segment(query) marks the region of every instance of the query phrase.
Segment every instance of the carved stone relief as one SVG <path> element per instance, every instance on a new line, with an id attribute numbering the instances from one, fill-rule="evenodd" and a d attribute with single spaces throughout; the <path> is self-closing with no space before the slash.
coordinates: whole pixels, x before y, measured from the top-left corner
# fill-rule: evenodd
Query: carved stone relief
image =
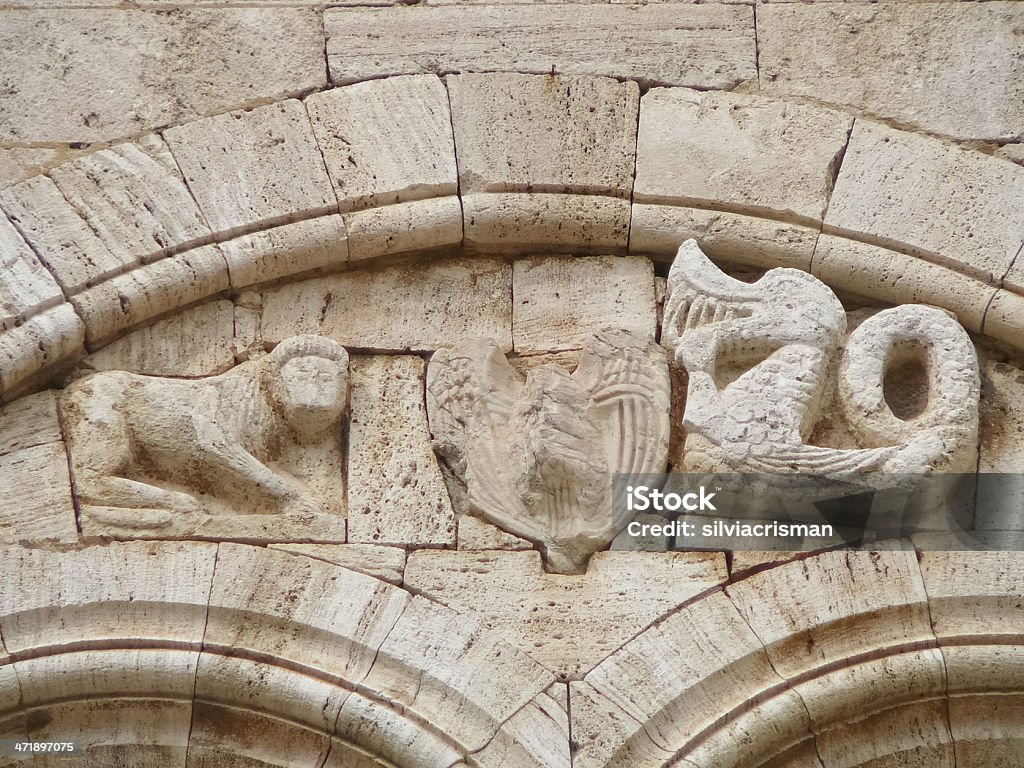
<path id="1" fill-rule="evenodd" d="M 917 304 L 880 311 L 847 336 L 847 317 L 833 291 L 815 277 L 795 269 L 772 269 L 752 285 L 724 275 L 691 239 L 681 246 L 669 274 L 662 342 L 686 369 L 689 379 L 683 423 L 686 433 L 684 468 L 692 472 L 809 472 L 833 477 L 878 472 L 972 472 L 976 458 L 980 385 L 976 352 L 970 338 L 958 322 L 942 310 Z M 911 418 L 897 418 L 885 398 L 885 376 L 892 367 L 916 362 L 927 370 L 927 403 Z M 859 445 L 855 448 L 822 447 L 808 443 L 835 375 L 840 408 Z"/>
<path id="2" fill-rule="evenodd" d="M 434 353 L 426 373 L 428 418 L 436 450 L 466 487 L 472 510 L 489 522 L 541 546 L 549 570 L 572 574 L 584 570 L 590 554 L 608 545 L 626 520 L 612 520 L 612 473 L 655 473 L 665 469 L 670 427 L 669 416 L 670 385 L 665 353 L 652 341 L 621 330 L 597 333 L 586 342 L 578 367 L 572 374 L 558 365 L 544 364 L 530 371 L 525 380 L 515 372 L 496 342 L 477 339 Z"/>
<path id="3" fill-rule="evenodd" d="M 98 373 L 69 386 L 60 401 L 84 535 L 138 536 L 345 541 L 342 427 L 349 401 L 349 364 L 347 350 L 331 340 L 315 336 L 297 336 L 282 342 L 269 354 L 217 376 L 188 380 L 139 375 L 119 371 Z"/>

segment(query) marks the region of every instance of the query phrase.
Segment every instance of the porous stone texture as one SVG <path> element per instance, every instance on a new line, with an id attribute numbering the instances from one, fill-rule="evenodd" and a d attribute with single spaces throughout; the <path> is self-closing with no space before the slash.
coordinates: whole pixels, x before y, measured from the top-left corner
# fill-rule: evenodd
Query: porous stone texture
<path id="1" fill-rule="evenodd" d="M 995 158 L 947 145 L 936 139 L 895 130 L 866 120 L 856 121 L 825 219 L 825 232 L 848 235 L 935 261 L 992 284 L 1004 278 L 1024 240 L 1024 170 Z"/>
<path id="2" fill-rule="evenodd" d="M 314 132 L 324 157 L 342 212 L 455 194 L 457 187 L 457 174 L 448 96 L 442 81 L 433 74 L 369 81 L 312 95 L 306 101 Z"/>
<path id="3" fill-rule="evenodd" d="M 348 347 L 382 351 L 427 351 L 466 338 L 492 338 L 508 351 L 512 347 L 511 320 L 512 267 L 494 258 L 452 258 L 433 261 L 426 265 L 400 264 L 375 270 L 357 270 L 268 290 L 264 293 L 261 324 L 262 339 L 270 343 L 296 332 L 321 333 Z"/>
<path id="4" fill-rule="evenodd" d="M 138 134 L 146 130 L 244 106 L 253 100 L 278 98 L 325 84 L 321 16 L 313 10 L 256 8 L 194 9 L 153 12 L 126 9 L 58 8 L 1 12 L 0 48 L 8 53 L 0 64 L 0 79 L 11 87 L 0 126 L 0 143 L 104 141 Z"/>
<path id="5" fill-rule="evenodd" d="M 641 101 L 634 199 L 638 203 L 657 203 L 715 209 L 809 223 L 821 222 L 832 189 L 832 185 L 853 121 L 838 111 L 738 93 L 700 92 L 678 88 L 657 88 L 646 93 Z"/>
<path id="6" fill-rule="evenodd" d="M 0 495 L 4 499 L 0 509 L 0 539 L 8 542 L 49 540 L 63 542 L 77 541 L 77 532 L 66 453 L 57 416 L 55 392 L 48 391 L 23 398 L 0 410 Z"/>
<path id="7" fill-rule="evenodd" d="M 494 550 L 503 550 L 518 551 L 532 549 L 534 544 L 526 540 L 510 534 L 495 526 L 469 514 L 463 514 L 458 518 L 457 546 L 459 550 L 475 551 Z"/>
<path id="8" fill-rule="evenodd" d="M 976 501 L 975 527 L 982 530 L 1011 531 L 1024 530 L 1024 521 L 1020 512 L 1024 494 L 1024 410 L 1020 406 L 1024 399 L 1024 370 L 986 357 L 981 365 L 982 395 L 978 464 L 979 479 Z"/>
<path id="9" fill-rule="evenodd" d="M 48 379 L 50 375 L 84 354 L 85 331 L 83 323 L 70 304 L 64 303 L 36 315 L 12 329 L 0 334 L 0 395 L 7 401 L 12 400 Z"/>
<path id="10" fill-rule="evenodd" d="M 673 3 L 634 7 L 567 4 L 533 8 L 529 5 L 392 8 L 329 9 L 324 15 L 331 81 L 340 84 L 390 75 L 435 72 L 507 71 L 620 76 L 655 83 L 726 89 L 756 77 L 753 14 L 749 7 L 714 4 L 700 7 Z"/>
<path id="11" fill-rule="evenodd" d="M 422 358 L 411 356 L 355 357 L 353 364 L 352 416 L 350 421 L 348 472 L 349 542 L 418 546 L 455 546 L 456 524 L 444 482 L 433 455 L 423 398 L 425 367 Z"/>
<path id="12" fill-rule="evenodd" d="M 653 621 L 692 597 L 721 583 L 726 577 L 724 555 L 707 553 L 597 553 L 586 573 L 575 577 L 544 573 L 539 552 L 469 552 L 449 553 L 421 551 L 410 554 L 406 572 L 406 585 L 475 618 L 488 628 L 498 630 L 547 668 L 564 677 L 579 677 Z M 495 590 L 500 590 L 504 599 L 494 600 Z"/>
<path id="13" fill-rule="evenodd" d="M 39 174 L 52 167 L 81 154 L 81 151 L 67 148 L 44 148 L 13 147 L 0 150 L 0 190 L 31 177 Z"/>
<path id="14" fill-rule="evenodd" d="M 826 3 L 772 3 L 758 11 L 759 86 L 765 93 L 801 96 L 845 106 L 931 132 L 962 139 L 1020 140 L 1024 129 L 1024 42 L 1020 40 L 1021 7 L 1015 2 L 982 3 L 885 3 L 877 5 Z"/>
<path id="15" fill-rule="evenodd" d="M 406 551 L 398 547 L 363 544 L 344 544 L 340 545 L 322 544 L 270 544 L 270 548 L 331 563 L 375 577 L 393 584 L 401 584 L 406 561 Z"/>
<path id="16" fill-rule="evenodd" d="M 626 330 L 642 338 L 654 338 L 656 327 L 656 307 L 653 266 L 647 257 L 535 257 L 516 260 L 513 266 L 513 342 L 519 355 L 579 348 L 597 331 L 608 328 Z"/>
<path id="17" fill-rule="evenodd" d="M 19 321 L 63 301 L 63 292 L 10 221 L 0 214 L 0 332 L 9 330 Z"/>
<path id="18" fill-rule="evenodd" d="M 463 213 L 461 200 L 455 195 L 395 204 L 349 213 L 344 216 L 348 236 L 351 262 L 417 251 L 428 257 L 430 251 L 442 252 L 446 246 L 457 246 L 463 239 Z"/>
<path id="19" fill-rule="evenodd" d="M 303 104 L 296 100 L 287 100 L 246 111 L 239 111 L 190 123 L 167 130 L 164 136 L 207 222 L 218 232 L 233 233 L 263 222 L 273 224 L 325 214 L 337 209 L 337 202 Z"/>

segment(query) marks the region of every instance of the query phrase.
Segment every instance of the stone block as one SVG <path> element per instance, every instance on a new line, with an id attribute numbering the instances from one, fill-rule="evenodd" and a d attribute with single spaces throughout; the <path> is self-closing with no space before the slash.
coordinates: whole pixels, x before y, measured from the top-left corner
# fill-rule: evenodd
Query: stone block
<path id="1" fill-rule="evenodd" d="M 1024 296 L 1004 289 L 995 292 L 984 316 L 984 321 L 982 329 L 985 335 L 1007 343 L 1019 349 L 1024 349 Z"/>
<path id="2" fill-rule="evenodd" d="M 571 714 L 571 731 L 574 743 L 573 768 L 599 768 L 621 762 L 627 765 L 661 765 L 677 757 L 673 752 L 661 748 L 654 742 L 642 723 L 597 691 L 588 682 L 569 682 L 569 695 Z M 694 768 L 693 764 L 688 761 L 681 763 L 681 768 Z"/>
<path id="3" fill-rule="evenodd" d="M 0 49 L 8 53 L 0 64 L 0 79 L 12 87 L 0 126 L 0 143 L 106 141 L 236 108 L 260 99 L 273 99 L 325 85 L 323 38 L 320 13 L 314 10 L 258 8 L 180 9 L 156 13 L 131 9 L 55 8 L 4 12 L 0 26 Z"/>
<path id="4" fill-rule="evenodd" d="M 156 376 L 189 377 L 207 376 L 222 373 L 234 365 L 234 306 L 230 301 L 220 300 L 189 309 L 129 334 L 103 347 L 83 360 L 80 368 L 90 371 L 120 370 Z"/>
<path id="5" fill-rule="evenodd" d="M 80 152 L 64 148 L 43 148 L 13 147 L 0 150 L 0 190 L 41 173 L 65 160 L 72 158 Z"/>
<path id="6" fill-rule="evenodd" d="M 451 258 L 420 263 L 398 264 L 375 270 L 356 270 L 271 289 L 264 292 L 261 329 L 263 341 L 274 342 L 296 333 L 320 333 L 350 348 L 386 351 L 430 351 L 458 340 L 470 338 L 493 338 L 505 349 L 511 349 L 511 315 L 512 267 L 502 260 L 489 258 Z"/>
<path id="7" fill-rule="evenodd" d="M 516 551 L 529 550 L 533 549 L 533 543 L 508 533 L 494 525 L 469 514 L 463 514 L 458 518 L 457 549 L 464 551 L 502 550 Z"/>
<path id="8" fill-rule="evenodd" d="M 52 306 L 62 303 L 63 295 L 60 288 L 51 275 L 41 263 L 10 221 L 0 213 L 0 333 L 13 328 L 17 322 Z"/>
<path id="9" fill-rule="evenodd" d="M 462 200 L 465 220 L 465 244 L 469 250 L 490 253 L 507 253 L 567 252 L 604 254 L 625 252 L 628 240 L 630 206 L 627 200 L 604 196 L 537 193 L 479 193 L 465 196 Z"/>
<path id="10" fill-rule="evenodd" d="M 51 179 L 45 176 L 38 176 L 14 186 L 0 193 L 0 205 L 20 230 L 66 295 L 70 296 L 134 266 L 134 260 L 116 257 L 74 209 Z M 9 235 L 3 235 L 5 250 L 11 248 Z"/>
<path id="11" fill-rule="evenodd" d="M 671 262 L 682 243 L 692 238 L 697 240 L 701 248 L 708 256 L 734 264 L 762 268 L 789 267 L 810 271 L 813 251 L 819 235 L 818 229 L 748 215 L 675 206 L 633 203 L 630 227 L 629 250 L 631 254 L 648 254 L 659 260 Z"/>
<path id="12" fill-rule="evenodd" d="M 349 240 L 350 258 L 351 262 L 415 251 L 423 251 L 458 245 L 463 240 L 463 223 L 462 204 L 456 195 L 415 201 L 353 212 L 344 216 Z"/>
<path id="13" fill-rule="evenodd" d="M 632 186 L 639 90 L 635 83 L 595 77 L 512 74 L 471 74 L 448 76 L 461 193 L 465 195 L 484 192 L 524 192 L 598 194 L 627 198 Z"/>
<path id="14" fill-rule="evenodd" d="M 287 100 L 249 110 L 220 115 L 168 129 L 164 136 L 206 220 L 216 232 L 232 234 L 261 225 L 272 226 L 337 211 L 337 202 L 303 104 L 295 100 Z"/>
<path id="15" fill-rule="evenodd" d="M 1024 169 L 996 158 L 943 143 L 937 139 L 899 131 L 864 120 L 856 121 L 825 219 L 825 233 L 844 234 L 926 258 L 993 285 L 1006 274 L 1024 239 Z"/>
<path id="16" fill-rule="evenodd" d="M 955 768 L 952 739 L 950 732 L 946 701 L 940 698 L 932 701 L 892 708 L 868 715 L 859 721 L 837 725 L 816 736 L 816 743 L 824 766 L 856 765 L 868 765 L 874 768 Z"/>
<path id="17" fill-rule="evenodd" d="M 84 325 L 70 303 L 64 303 L 36 315 L 19 326 L 0 334 L 0 392 L 5 400 L 12 400 L 25 390 L 34 386 L 57 368 L 84 354 Z"/>
<path id="18" fill-rule="evenodd" d="M 0 541 L 8 543 L 51 540 L 66 542 L 77 541 L 74 505 L 71 496 L 71 485 L 67 465 L 67 456 L 63 442 L 59 441 L 11 452 L 0 457 L 0 490 L 3 500 L 0 516 Z"/>
<path id="19" fill-rule="evenodd" d="M 566 685 L 554 684 L 549 690 L 540 694 L 513 716 L 490 743 L 474 757 L 482 768 L 528 768 L 539 765 L 548 768 L 571 768 L 569 722 L 565 704 L 559 702 L 559 696 L 550 692 L 560 689 L 564 700 Z"/>
<path id="20" fill-rule="evenodd" d="M 318 143 L 322 151 L 342 212 L 456 194 L 457 174 L 448 96 L 442 81 L 433 74 L 369 81 L 314 94 L 305 101 Z"/>
<path id="21" fill-rule="evenodd" d="M 726 580 L 724 556 L 717 553 L 663 553 L 597 552 L 585 574 L 572 577 L 544 572 L 539 551 L 517 552 L 457 552 L 419 551 L 410 553 L 404 583 L 415 592 L 437 600 L 493 630 L 562 678 L 578 678 L 647 626 L 686 601 Z"/>
<path id="22" fill-rule="evenodd" d="M 287 764 L 296 768 L 318 768 L 327 752 L 329 740 L 325 734 L 316 730 L 298 727 L 276 718 L 229 707 L 200 702 L 193 704 L 191 726 L 188 736 L 188 758 L 184 768 L 244 768 Z"/>
<path id="23" fill-rule="evenodd" d="M 672 3 L 632 6 L 563 4 L 543 7 L 527 5 L 328 9 L 324 18 L 331 81 L 340 84 L 398 74 L 505 71 L 615 76 L 654 83 L 727 90 L 756 76 L 753 15 L 750 7 L 719 5 L 696 6 Z"/>
<path id="24" fill-rule="evenodd" d="M 961 139 L 1021 139 L 1024 126 L 1024 44 L 1019 36 L 1020 6 L 1014 2 L 970 3 L 894 3 L 874 5 L 827 3 L 772 3 L 758 10 L 757 24 L 761 90 L 766 93 L 795 96 L 830 102 L 930 132 Z"/>
<path id="25" fill-rule="evenodd" d="M 823 235 L 818 239 L 810 272 L 832 288 L 875 300 L 896 304 L 917 303 L 933 305 L 953 312 L 964 327 L 972 331 L 981 331 L 983 318 L 996 289 L 982 281 L 970 278 L 952 269 L 882 247 L 830 235 Z"/>
<path id="26" fill-rule="evenodd" d="M 949 715 L 951 735 L 954 743 L 956 759 L 954 765 L 963 768 L 1012 768 L 1024 748 L 1024 739 L 1021 734 L 1020 724 L 1024 718 L 1024 697 L 1018 695 L 984 695 L 951 697 L 949 701 Z"/>
<path id="27" fill-rule="evenodd" d="M 136 325 L 219 293 L 229 287 L 227 268 L 222 254 L 216 245 L 208 245 L 157 261 L 106 281 L 73 297 L 72 303 L 85 324 L 86 341 L 90 350 L 97 350 Z"/>
<path id="28" fill-rule="evenodd" d="M 56 393 L 52 389 L 38 394 L 23 397 L 0 409 L 0 456 L 33 447 L 61 441 L 62 436 L 56 408 Z"/>
<path id="29" fill-rule="evenodd" d="M 352 365 L 352 395 L 348 468 L 348 541 L 355 543 L 370 543 L 409 546 L 455 546 L 456 525 L 447 490 L 431 445 L 424 400 L 425 365 L 421 358 L 412 356 L 373 356 L 354 359 Z"/>
<path id="30" fill-rule="evenodd" d="M 402 583 L 406 559 L 406 552 L 403 548 L 368 544 L 271 544 L 269 548 L 280 550 L 294 555 L 307 557 L 341 566 L 397 585 Z"/>
<path id="31" fill-rule="evenodd" d="M 643 257 L 536 257 L 516 260 L 513 269 L 513 340 L 518 353 L 550 352 L 581 347 L 585 339 L 598 330 L 613 328 L 632 332 L 642 337 L 654 338 L 656 331 L 656 305 L 653 268 L 650 260 Z"/>
<path id="32" fill-rule="evenodd" d="M 210 233 L 165 144 L 158 136 L 147 136 L 135 143 L 122 144 L 81 158 L 53 169 L 50 176 L 66 199 L 83 218 L 117 260 L 123 263 L 148 262 L 197 244 Z"/>
<path id="33" fill-rule="evenodd" d="M 322 268 L 342 267 L 349 261 L 349 244 L 345 223 L 339 214 L 325 216 L 287 224 L 240 236 L 220 244 L 220 248 L 227 262 L 232 288 L 237 289 Z"/>
<path id="34" fill-rule="evenodd" d="M 702 92 L 679 88 L 655 88 L 644 95 L 640 109 L 634 202 L 700 207 L 761 216 L 812 225 L 822 220 L 853 121 L 840 112 L 809 105 L 797 105 L 759 96 L 738 93 Z"/>

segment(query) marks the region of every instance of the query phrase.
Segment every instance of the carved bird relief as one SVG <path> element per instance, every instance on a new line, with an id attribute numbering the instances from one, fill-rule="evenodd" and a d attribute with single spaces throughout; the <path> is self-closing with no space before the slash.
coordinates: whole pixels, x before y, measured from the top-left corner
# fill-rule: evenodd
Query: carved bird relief
<path id="1" fill-rule="evenodd" d="M 977 434 L 980 385 L 976 352 L 965 330 L 941 309 L 909 304 L 877 313 L 847 337 L 845 310 L 830 289 L 815 277 L 795 269 L 772 269 L 752 285 L 723 274 L 703 253 L 693 239 L 681 245 L 669 274 L 662 342 L 686 368 L 689 378 L 683 425 L 686 431 L 684 468 L 692 472 L 808 472 L 830 476 L 850 476 L 876 472 L 971 471 Z M 884 398 L 883 383 L 887 368 L 915 355 L 924 357 L 929 379 L 928 404 L 913 419 L 897 419 Z M 861 446 L 852 450 L 809 445 L 807 441 L 820 413 L 832 377 L 838 372 L 839 405 Z M 730 368 L 736 377 L 722 376 Z"/>
<path id="2" fill-rule="evenodd" d="M 665 352 L 654 342 L 623 331 L 606 331 L 590 338 L 572 375 L 558 365 L 543 364 L 523 379 L 513 369 L 496 343 L 477 339 L 434 353 L 427 370 L 427 409 L 435 449 L 465 485 L 474 513 L 503 529 L 540 545 L 550 570 L 563 573 L 583 572 L 590 554 L 608 545 L 626 521 L 612 519 L 612 473 L 659 473 L 665 470 L 669 437 L 670 386 Z"/>

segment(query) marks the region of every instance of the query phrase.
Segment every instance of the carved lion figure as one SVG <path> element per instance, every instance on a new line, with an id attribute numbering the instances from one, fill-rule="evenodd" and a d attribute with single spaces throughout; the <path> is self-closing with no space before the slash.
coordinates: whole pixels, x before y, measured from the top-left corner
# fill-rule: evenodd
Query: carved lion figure
<path id="1" fill-rule="evenodd" d="M 316 336 L 296 336 L 280 343 L 270 354 L 216 376 L 195 380 L 148 376 L 118 371 L 99 373 L 75 383 L 64 392 L 61 402 L 75 485 L 82 510 L 93 520 L 120 528 L 161 528 L 187 515 L 269 515 L 280 513 L 305 519 L 328 513 L 333 502 L 323 491 L 341 483 L 340 461 L 342 420 L 348 408 L 349 382 L 348 353 L 332 340 Z M 315 476 L 337 473 L 337 479 Z"/>

